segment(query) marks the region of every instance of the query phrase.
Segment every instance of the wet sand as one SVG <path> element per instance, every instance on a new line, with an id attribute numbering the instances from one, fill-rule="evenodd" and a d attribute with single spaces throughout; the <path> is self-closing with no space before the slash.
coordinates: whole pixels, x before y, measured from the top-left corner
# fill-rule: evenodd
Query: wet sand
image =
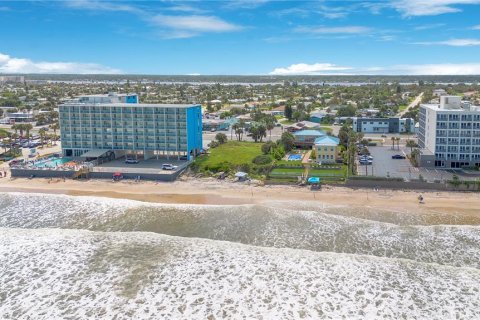
<path id="1" fill-rule="evenodd" d="M 259 204 L 271 201 L 304 201 L 338 205 L 346 205 L 354 207 L 370 207 L 382 209 L 401 211 L 428 211 L 434 213 L 445 213 L 459 215 L 465 218 L 469 216 L 476 221 L 480 218 L 480 194 L 476 193 L 454 192 L 430 192 L 382 190 L 376 191 L 369 189 L 353 189 L 342 187 L 323 186 L 322 190 L 313 191 L 306 187 L 288 186 L 260 186 L 209 179 L 192 179 L 167 183 L 160 183 L 144 181 L 136 183 L 132 181 L 113 182 L 108 180 L 92 180 L 84 181 L 55 179 L 51 180 L 38 178 L 33 180 L 17 178 L 15 179 L 0 179 L 0 192 L 27 192 L 64 194 L 78 196 L 91 196 L 128 199 L 147 202 L 177 204 L 237 205 L 242 204 Z M 425 204 L 419 204 L 417 198 L 420 193 L 425 197 Z"/>

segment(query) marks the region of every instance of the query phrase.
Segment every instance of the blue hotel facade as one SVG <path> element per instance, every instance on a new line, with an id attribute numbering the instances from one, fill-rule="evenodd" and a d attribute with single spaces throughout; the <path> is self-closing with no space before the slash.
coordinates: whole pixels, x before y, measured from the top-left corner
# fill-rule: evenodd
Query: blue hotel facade
<path id="1" fill-rule="evenodd" d="M 166 104 L 140 104 L 136 94 L 118 94 L 112 93 L 107 95 L 100 95 L 82 96 L 67 102 L 59 106 L 60 125 L 63 155 L 69 157 L 79 157 L 92 151 L 113 151 L 116 157 L 127 155 L 134 155 L 145 159 L 165 157 L 174 159 L 184 156 L 189 160 L 200 153 L 202 149 L 202 118 L 200 105 Z"/>

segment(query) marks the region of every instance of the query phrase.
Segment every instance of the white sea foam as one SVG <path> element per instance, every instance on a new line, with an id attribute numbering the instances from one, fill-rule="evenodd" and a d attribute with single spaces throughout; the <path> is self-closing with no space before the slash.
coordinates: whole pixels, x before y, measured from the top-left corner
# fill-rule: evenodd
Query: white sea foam
<path id="1" fill-rule="evenodd" d="M 47 227 L 104 231 L 145 231 L 176 236 L 202 238 L 235 242 L 259 246 L 283 248 L 304 249 L 320 252 L 326 251 L 333 252 L 372 255 L 382 257 L 403 258 L 423 262 L 433 262 L 442 264 L 480 268 L 480 226 L 448 226 L 400 225 L 361 218 L 347 215 L 349 208 L 341 207 L 328 207 L 302 211 L 276 206 L 247 205 L 239 206 L 159 205 L 127 200 L 121 200 L 90 197 L 74 197 L 62 195 L 42 195 L 4 194 L 0 196 L 0 227 L 27 228 L 43 228 Z"/>
<path id="2" fill-rule="evenodd" d="M 99 319 L 149 319 L 153 318 L 184 319 L 225 318 L 241 319 L 245 318 L 282 319 L 314 318 L 384 319 L 415 318 L 432 319 L 477 318 L 480 313 L 479 270 L 470 268 L 456 268 L 397 259 L 389 259 L 334 253 L 322 253 L 300 250 L 255 247 L 218 241 L 174 237 L 148 233 L 104 233 L 75 230 L 27 229 L 0 229 L 0 316 L 4 319 Z"/>
<path id="3" fill-rule="evenodd" d="M 222 318 L 295 319 L 302 318 L 395 319 L 404 318 L 431 319 L 480 319 L 480 228 L 476 226 L 440 225 L 428 226 L 412 218 L 412 224 L 398 223 L 394 212 L 390 221 L 377 221 L 378 213 L 352 212 L 350 207 L 301 205 L 283 206 L 279 204 L 231 206 L 160 205 L 128 200 L 38 194 L 0 193 L 0 319 L 205 319 Z"/>

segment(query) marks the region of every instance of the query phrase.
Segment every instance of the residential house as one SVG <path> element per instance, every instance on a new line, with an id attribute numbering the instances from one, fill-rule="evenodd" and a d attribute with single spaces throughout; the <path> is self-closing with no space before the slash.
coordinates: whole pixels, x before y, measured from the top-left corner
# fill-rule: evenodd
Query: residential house
<path id="1" fill-rule="evenodd" d="M 336 162 L 339 157 L 339 139 L 335 137 L 326 135 L 315 139 L 313 149 L 315 151 L 317 163 L 322 164 L 336 163 Z"/>
<path id="2" fill-rule="evenodd" d="M 306 147 L 311 148 L 314 144 L 316 139 L 320 137 L 322 137 L 326 135 L 326 133 L 320 130 L 299 130 L 301 131 L 294 132 L 293 135 L 295 138 L 295 145 L 298 147 Z"/>

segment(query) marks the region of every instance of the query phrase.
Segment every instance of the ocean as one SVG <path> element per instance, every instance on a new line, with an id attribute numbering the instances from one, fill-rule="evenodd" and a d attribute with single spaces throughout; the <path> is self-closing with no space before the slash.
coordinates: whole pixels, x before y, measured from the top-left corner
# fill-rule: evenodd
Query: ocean
<path id="1" fill-rule="evenodd" d="M 1 193 L 0 198 L 0 319 L 480 319 L 480 221 L 465 220 L 460 216 L 442 214 L 384 210 L 323 205 L 318 203 L 271 202 L 263 205 L 218 206 L 154 204 L 128 200 L 41 194 Z"/>

